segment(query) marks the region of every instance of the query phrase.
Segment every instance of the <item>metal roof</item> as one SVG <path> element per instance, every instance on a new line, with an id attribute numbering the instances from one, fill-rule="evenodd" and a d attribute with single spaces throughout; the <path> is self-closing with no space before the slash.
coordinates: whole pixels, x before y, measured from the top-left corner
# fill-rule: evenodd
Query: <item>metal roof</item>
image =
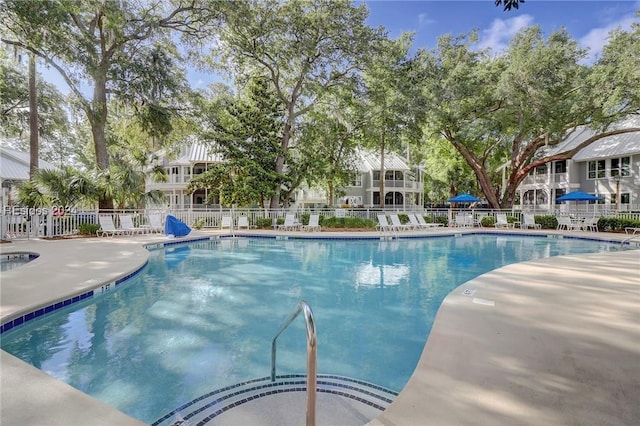
<path id="1" fill-rule="evenodd" d="M 5 180 L 29 180 L 30 157 L 29 153 L 26 153 L 2 146 L 0 146 L 0 179 Z M 41 159 L 38 161 L 38 167 L 42 169 L 56 169 L 55 166 Z"/>
<path id="2" fill-rule="evenodd" d="M 380 170 L 380 156 L 378 152 L 362 150 L 357 150 L 355 159 L 354 160 L 354 165 L 359 172 L 367 172 L 373 170 Z M 385 153 L 384 162 L 384 166 L 385 170 L 400 170 L 405 171 L 410 169 L 403 157 L 393 153 Z"/>
<path id="3" fill-rule="evenodd" d="M 197 163 L 203 163 L 222 162 L 223 160 L 222 156 L 214 151 L 214 148 L 209 145 L 196 141 L 194 141 L 189 144 L 181 147 L 178 158 L 173 159 L 167 158 L 166 150 L 158 151 L 157 155 L 162 158 L 165 165 L 189 165 Z"/>
<path id="4" fill-rule="evenodd" d="M 575 161 L 586 161 L 595 159 L 628 156 L 636 154 L 640 154 L 640 132 L 630 132 L 606 137 L 599 140 L 580 150 L 572 159 Z M 548 150 L 546 155 L 562 152 L 574 148 L 597 133 L 587 126 L 580 126 L 574 131 L 562 142 Z M 632 115 L 612 126 L 610 130 L 636 127 L 640 127 L 640 116 L 636 115 Z"/>

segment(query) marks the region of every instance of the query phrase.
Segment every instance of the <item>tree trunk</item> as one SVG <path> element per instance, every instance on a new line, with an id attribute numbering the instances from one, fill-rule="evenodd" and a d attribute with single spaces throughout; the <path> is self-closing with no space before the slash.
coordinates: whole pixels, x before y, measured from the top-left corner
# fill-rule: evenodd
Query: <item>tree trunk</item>
<path id="1" fill-rule="evenodd" d="M 105 131 L 107 116 L 106 79 L 106 70 L 103 72 L 99 72 L 94 75 L 94 83 L 95 81 L 94 94 L 91 110 L 87 112 L 90 121 L 96 159 L 96 165 L 99 171 L 106 171 L 109 167 L 109 158 Z M 113 209 L 113 201 L 110 197 L 100 197 L 99 204 L 99 209 Z"/>
<path id="2" fill-rule="evenodd" d="M 379 185 L 380 197 L 380 207 L 382 210 L 385 206 L 385 184 L 384 186 L 385 178 L 385 169 L 384 165 L 385 157 L 385 140 L 384 129 L 381 135 L 380 148 L 381 146 L 380 155 L 380 181 Z"/>
<path id="3" fill-rule="evenodd" d="M 275 171 L 278 175 L 282 175 L 285 163 L 285 153 L 288 147 L 291 137 L 293 126 L 289 121 L 285 125 L 282 140 L 281 147 L 282 151 L 276 159 Z M 280 202 L 281 186 L 279 182 L 276 190 L 270 201 L 270 209 L 278 209 Z"/>
<path id="4" fill-rule="evenodd" d="M 38 169 L 39 155 L 39 133 L 38 118 L 37 97 L 36 74 L 36 62 L 35 55 L 31 53 L 29 56 L 29 111 L 30 133 L 30 180 L 33 180 Z"/>

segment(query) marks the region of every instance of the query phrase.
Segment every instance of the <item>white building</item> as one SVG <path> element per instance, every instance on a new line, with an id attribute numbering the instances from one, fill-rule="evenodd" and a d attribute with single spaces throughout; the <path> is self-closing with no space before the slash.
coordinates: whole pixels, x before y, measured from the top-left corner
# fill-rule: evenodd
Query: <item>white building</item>
<path id="1" fill-rule="evenodd" d="M 607 137 L 596 141 L 580 151 L 570 159 L 552 162 L 541 166 L 532 171 L 519 186 L 519 192 L 522 209 L 540 209 L 555 210 L 555 199 L 571 191 L 580 190 L 600 197 L 599 204 L 603 204 L 605 209 L 612 211 L 617 209 L 621 211 L 640 210 L 640 132 L 632 132 Z M 583 126 L 575 130 L 566 140 L 547 151 L 545 155 L 563 152 L 574 148 L 595 134 L 589 127 Z M 619 128 L 640 127 L 640 116 L 632 116 L 618 123 Z"/>
<path id="2" fill-rule="evenodd" d="M 0 146 L 0 182 L 1 190 L 0 194 L 2 206 L 13 205 L 12 192 L 18 183 L 28 181 L 30 169 L 30 154 L 12 149 L 4 146 Z M 42 169 L 56 169 L 55 166 L 41 159 L 38 161 L 38 167 Z"/>

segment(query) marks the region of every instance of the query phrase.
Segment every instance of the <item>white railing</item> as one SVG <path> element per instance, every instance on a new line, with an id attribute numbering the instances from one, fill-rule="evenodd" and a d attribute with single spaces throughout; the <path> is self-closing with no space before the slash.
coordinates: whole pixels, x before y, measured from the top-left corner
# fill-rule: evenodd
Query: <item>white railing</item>
<path id="1" fill-rule="evenodd" d="M 6 240 L 65 236 L 77 234 L 83 224 L 98 224 L 98 215 L 111 215 L 115 225 L 119 226 L 119 214 L 130 214 L 136 227 L 149 226 L 148 215 L 152 213 L 171 214 L 192 227 L 219 228 L 223 217 L 231 215 L 234 225 L 240 216 L 247 216 L 250 226 L 255 227 L 260 219 L 268 219 L 269 224 L 275 224 L 278 218 L 284 218 L 286 213 L 295 213 L 299 221 L 304 213 L 316 213 L 328 218 L 335 217 L 337 209 L 346 217 L 356 217 L 376 221 L 379 213 L 419 213 L 425 216 L 436 216 L 447 217 L 450 223 L 453 214 L 462 212 L 471 213 L 476 217 L 490 216 L 495 217 L 495 213 L 505 213 L 521 220 L 524 213 L 532 213 L 536 215 L 555 215 L 574 214 L 586 217 L 596 216 L 621 217 L 634 220 L 640 220 L 640 206 L 636 206 L 633 211 L 621 208 L 617 213 L 614 206 L 608 205 L 589 204 L 589 205 L 570 205 L 556 206 L 552 209 L 536 206 L 518 206 L 508 210 L 445 208 L 434 208 L 424 209 L 419 206 L 391 207 L 382 210 L 378 208 L 332 208 L 314 209 L 310 208 L 286 209 L 230 209 L 224 208 L 175 210 L 163 209 L 96 211 L 82 211 L 56 216 L 51 211 L 43 212 L 36 209 L 24 211 L 24 209 L 5 209 L 0 216 L 0 236 Z"/>

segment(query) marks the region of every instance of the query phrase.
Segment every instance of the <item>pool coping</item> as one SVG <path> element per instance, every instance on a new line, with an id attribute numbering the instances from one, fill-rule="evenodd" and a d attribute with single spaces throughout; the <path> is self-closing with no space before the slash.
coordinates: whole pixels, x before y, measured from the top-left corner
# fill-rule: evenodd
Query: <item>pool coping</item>
<path id="1" fill-rule="evenodd" d="M 162 245 L 179 244 L 196 239 L 224 238 L 229 237 L 229 233 L 217 231 L 196 233 L 192 236 L 181 239 L 169 239 L 162 235 L 92 239 L 82 242 L 77 240 L 20 242 L 0 245 L 0 254 L 11 252 L 9 247 L 40 254 L 39 258 L 28 264 L 3 273 L 2 296 L 2 314 L 0 323 L 6 324 L 8 320 L 20 315 L 34 308 L 39 309 L 43 303 L 40 299 L 35 305 L 32 301 L 34 288 L 29 286 L 15 288 L 10 290 L 25 293 L 30 297 L 29 302 L 7 314 L 5 309 L 6 281 L 18 283 L 20 276 L 47 278 L 52 279 L 49 268 L 56 264 L 60 267 L 60 262 L 36 262 L 44 260 L 44 255 L 56 257 L 63 255 L 58 247 L 63 245 L 69 248 L 76 246 L 77 252 L 94 259 L 102 256 L 110 260 L 105 267 L 96 267 L 92 274 L 98 273 L 103 279 L 96 279 L 93 274 L 90 284 L 80 265 L 71 263 L 74 274 L 65 274 L 66 283 L 58 283 L 57 298 L 48 301 L 49 304 L 78 296 L 78 292 L 86 292 L 88 287 L 95 288 L 121 279 L 140 270 L 147 262 L 149 252 L 145 247 L 154 248 Z M 28 395 L 32 402 L 34 389 L 21 388 L 7 393 L 5 384 L 25 373 L 35 378 L 31 382 L 42 382 L 42 388 L 57 389 L 64 395 L 71 395 L 70 399 L 74 401 L 73 394 L 85 395 L 77 400 L 82 402 L 82 410 L 89 409 L 95 403 L 96 410 L 102 412 L 111 410 L 120 414 L 111 414 L 116 417 L 120 416 L 115 424 L 141 424 L 141 423 L 49 376 L 3 351 L 0 366 L 2 370 L 2 411 L 0 419 L 10 424 L 40 424 L 24 418 L 27 412 L 32 420 L 38 417 L 38 410 L 34 410 L 34 405 L 22 400 Z M 397 234 L 402 238 L 418 238 L 438 236 L 448 236 L 466 233 L 508 234 L 582 238 L 613 242 L 625 240 L 625 234 L 614 234 L 583 232 L 524 231 L 512 230 L 505 231 L 488 229 L 455 229 Z M 419 395 L 413 388 L 416 380 L 420 380 L 423 364 L 434 350 L 430 337 L 414 375 L 396 401 L 379 417 L 371 422 L 372 425 L 401 424 L 396 420 L 416 410 L 407 409 L 404 395 L 408 393 Z M 376 239 L 394 237 L 394 235 L 382 235 L 376 232 L 368 233 L 325 232 L 317 233 L 265 231 L 239 231 L 234 235 L 255 237 L 296 239 L 305 238 L 337 238 Z M 450 300 L 460 297 L 455 291 L 470 285 L 482 285 L 479 277 L 455 290 L 443 302 L 431 332 L 439 336 L 442 321 L 438 319 L 449 309 Z M 75 401 L 76 410 L 65 409 L 64 403 L 53 417 L 51 411 L 39 413 L 41 419 L 52 420 L 59 417 L 62 423 L 73 424 L 72 419 L 62 420 L 74 416 L 73 412 L 79 411 Z M 546 270 L 552 271 L 556 268 L 562 268 L 564 261 L 560 258 L 553 258 Z M 514 267 L 528 268 L 528 261 L 519 264 L 501 268 L 490 273 L 500 276 L 505 268 Z M 414 419 L 425 419 L 424 403 L 414 415 Z M 636 261 L 639 257 L 640 251 L 624 251 Z M 611 258 L 613 263 L 623 257 L 604 253 L 602 256 Z M 80 282 L 69 283 L 70 277 L 75 275 Z M 41 248 L 39 250 L 28 248 L 33 245 Z M 464 309 L 477 308 L 473 305 Z M 84 417 L 85 425 L 88 418 Z"/>

